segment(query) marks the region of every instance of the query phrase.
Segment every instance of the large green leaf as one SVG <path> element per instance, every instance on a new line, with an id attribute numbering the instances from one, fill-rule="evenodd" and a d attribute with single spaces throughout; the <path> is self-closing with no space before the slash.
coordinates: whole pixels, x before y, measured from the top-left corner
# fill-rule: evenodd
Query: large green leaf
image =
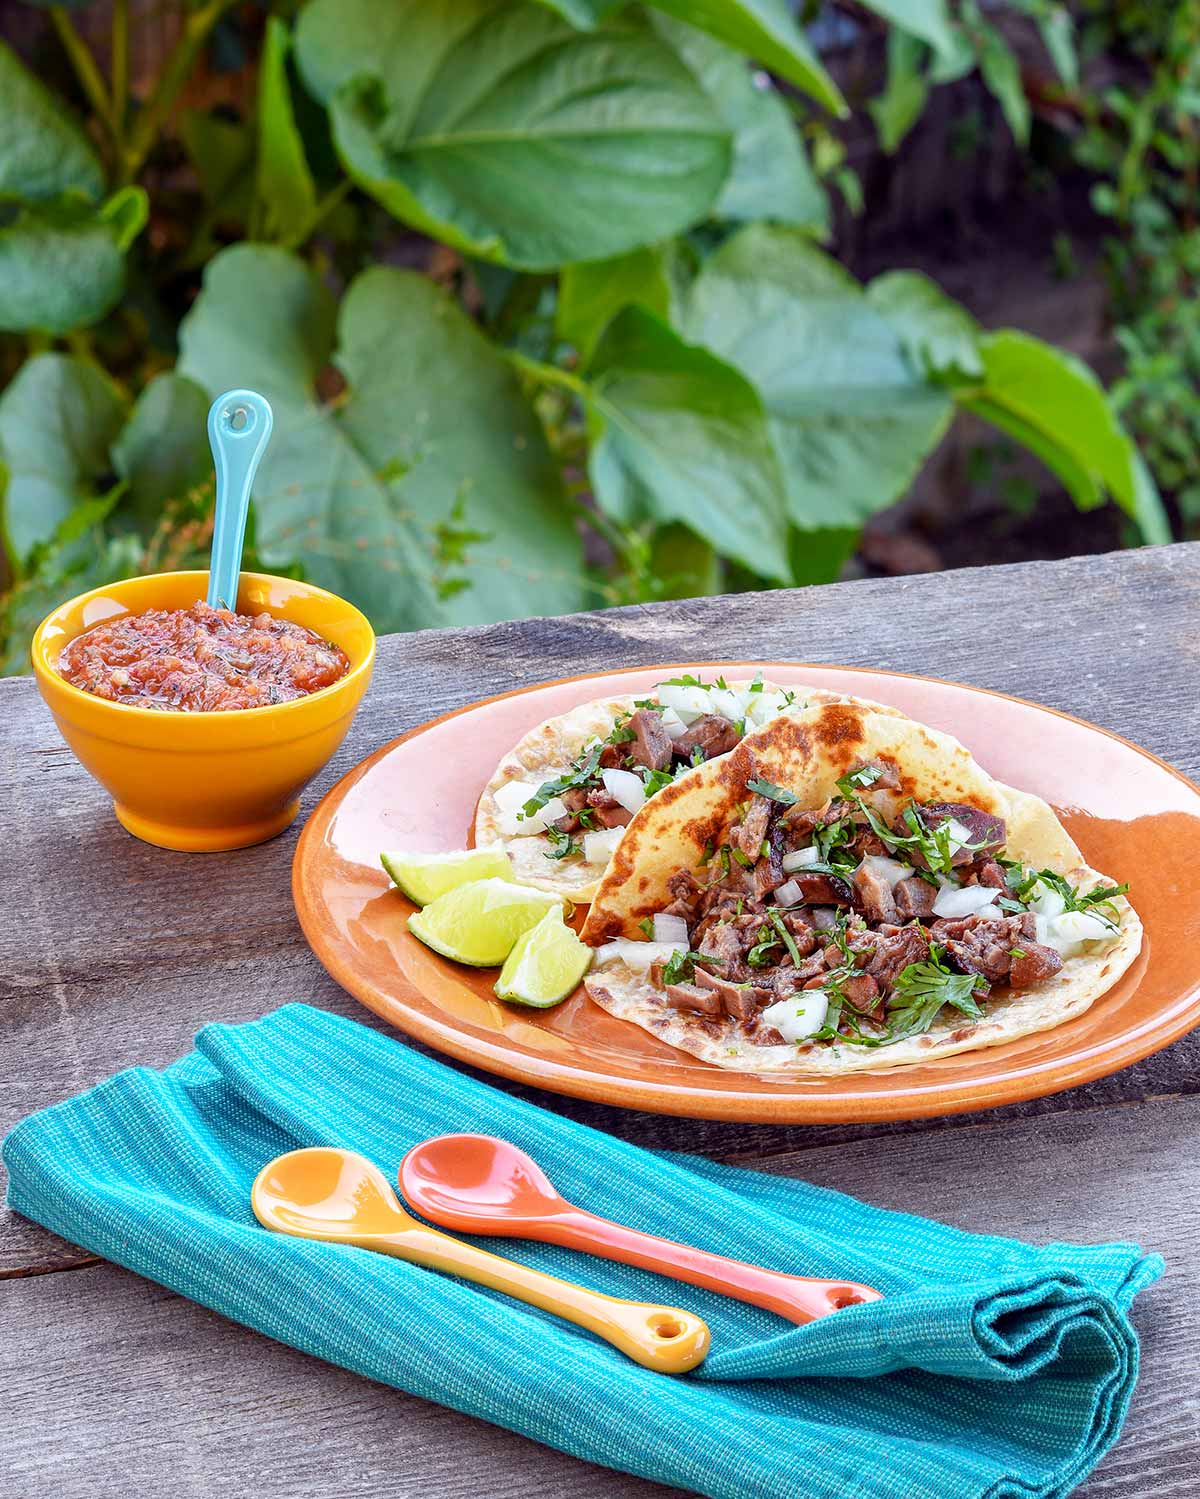
<path id="1" fill-rule="evenodd" d="M 0 231 L 0 329 L 17 331 L 36 330 L 61 335 L 98 321 L 117 303 L 125 287 L 125 252 L 147 222 L 148 200 L 140 186 L 122 189 L 97 210 L 78 195 L 24 205 Z"/>
<path id="2" fill-rule="evenodd" d="M 716 219 L 742 221 L 764 219 L 807 228 L 821 236 L 829 229 L 828 201 L 812 170 L 791 113 L 766 76 L 759 73 L 756 81 L 742 56 L 695 27 L 665 16 L 655 18 L 655 28 L 675 49 L 710 97 L 733 136 L 733 160 L 729 175 L 711 214 Z"/>
<path id="3" fill-rule="evenodd" d="M 298 258 L 274 247 L 234 246 L 208 266 L 200 296 L 182 325 L 180 369 L 212 393 L 243 384 L 267 394 L 275 413 L 274 433 L 255 486 L 258 552 L 273 566 L 300 560 L 309 577 L 364 606 L 380 630 L 483 621 L 579 607 L 583 600 L 580 548 L 544 438 L 508 364 L 452 302 L 424 276 L 385 268 L 369 269 L 352 284 L 339 312 L 318 277 Z M 317 396 L 316 379 L 332 361 L 349 383 L 344 393 L 328 405 Z M 490 538 L 468 547 L 467 588 L 454 592 L 462 580 L 456 559 L 472 530 Z"/>
<path id="4" fill-rule="evenodd" d="M 125 403 L 116 385 L 94 364 L 56 353 L 45 353 L 25 362 L 0 398 L 0 459 L 8 475 L 3 500 L 3 533 L 10 557 L 19 569 L 37 546 L 49 542 L 76 506 L 92 498 L 113 469 L 109 451 L 126 417 Z"/>
<path id="5" fill-rule="evenodd" d="M 593 29 L 609 14 L 619 9 L 625 4 L 627 0 L 539 0 L 574 26 L 583 29 Z"/>
<path id="6" fill-rule="evenodd" d="M 907 34 L 923 41 L 943 55 L 953 55 L 957 46 L 957 29 L 949 12 L 946 0 L 860 0 L 861 4 Z"/>
<path id="7" fill-rule="evenodd" d="M 317 194 L 293 111 L 286 61 L 290 40 L 286 25 L 276 15 L 268 17 L 259 69 L 258 106 L 258 145 L 256 191 L 262 211 L 261 237 L 285 244 L 297 244 L 306 237 L 313 220 Z"/>
<path id="8" fill-rule="evenodd" d="M 127 499 L 122 502 L 144 532 L 152 529 L 169 500 L 178 500 L 212 476 L 212 460 L 205 426 L 210 398 L 197 383 L 171 371 L 154 378 L 142 391 L 125 427 L 112 446 L 113 468 L 127 482 Z"/>
<path id="9" fill-rule="evenodd" d="M 953 409 L 945 393 L 929 385 L 907 359 L 898 335 L 869 302 L 855 279 L 795 230 L 751 225 L 732 238 L 707 262 L 690 289 L 684 335 L 733 363 L 758 389 L 770 415 L 772 432 L 786 480 L 791 519 L 801 528 L 852 528 L 902 494 L 944 431 Z"/>
<path id="10" fill-rule="evenodd" d="M 670 322 L 673 281 L 671 271 L 672 245 L 644 247 L 617 258 L 598 262 L 586 262 L 564 267 L 560 278 L 556 315 L 556 329 L 558 336 L 576 347 L 586 363 L 604 329 L 617 313 L 627 306 L 639 305 Z"/>
<path id="11" fill-rule="evenodd" d="M 61 102 L 32 75 L 5 44 L 0 41 L 0 199 L 10 197 L 40 202 L 73 191 L 95 201 L 105 190 L 101 165 L 83 130 L 72 120 Z"/>
<path id="12" fill-rule="evenodd" d="M 419 6 L 380 7 L 374 0 L 314 0 L 301 14 L 296 37 L 297 59 L 308 86 L 330 106 L 337 148 L 350 174 L 395 216 L 473 255 L 531 270 L 552 269 L 567 262 L 605 258 L 672 235 L 704 217 L 718 196 L 730 163 L 730 138 L 699 85 L 669 47 L 634 16 L 582 33 L 545 7 L 506 0 L 426 0 Z"/>
<path id="13" fill-rule="evenodd" d="M 923 111 L 929 92 L 929 83 L 920 66 L 928 51 L 922 42 L 899 29 L 889 31 L 887 42 L 887 76 L 884 92 L 868 102 L 867 109 L 874 121 L 883 150 L 890 154 L 896 151 Z"/>
<path id="14" fill-rule="evenodd" d="M 648 0 L 653 7 L 705 31 L 753 59 L 796 86 L 834 112 L 843 115 L 849 113 L 837 85 L 821 65 L 794 18 L 786 0 Z"/>
<path id="15" fill-rule="evenodd" d="M 981 330 L 964 307 L 945 294 L 936 283 L 922 273 L 911 271 L 894 271 L 878 276 L 867 288 L 868 301 L 891 323 L 917 370 L 931 378 L 946 380 L 979 378 L 983 373 L 983 365 L 978 346 Z"/>
<path id="16" fill-rule="evenodd" d="M 1081 509 L 1097 504 L 1104 490 L 1135 520 L 1146 542 L 1159 543 L 1172 539 L 1161 501 L 1135 447 L 1121 425 L 1099 381 L 1083 362 L 1026 334 L 1008 329 L 983 336 L 978 343 L 984 371 L 982 381 L 955 391 L 958 403 L 1016 438 L 1047 463 L 1068 488 Z"/>
<path id="17" fill-rule="evenodd" d="M 762 403 L 752 386 L 727 364 L 706 350 L 689 346 L 661 321 L 639 307 L 628 307 L 609 326 L 592 359 L 586 394 L 593 440 L 588 464 L 596 499 L 608 514 L 627 525 L 649 520 L 682 522 L 724 555 L 737 559 L 760 576 L 788 581 L 786 509 L 782 478 L 772 447 Z"/>

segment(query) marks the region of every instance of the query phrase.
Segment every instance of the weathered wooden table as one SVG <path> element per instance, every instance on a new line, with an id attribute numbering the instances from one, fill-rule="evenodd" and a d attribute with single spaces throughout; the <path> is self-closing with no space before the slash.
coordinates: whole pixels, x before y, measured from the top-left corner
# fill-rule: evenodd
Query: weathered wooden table
<path id="1" fill-rule="evenodd" d="M 0 1497 L 98 1499 L 113 1495 L 357 1499 L 425 1491 L 444 1496 L 649 1496 L 669 1491 L 576 1461 L 519 1437 L 364 1380 L 273 1343 L 68 1244 L 10 1213 L 0 1219 Z M 1031 697 L 1113 728 L 1200 778 L 1200 544 L 1103 557 L 656 606 L 384 639 L 373 686 L 345 745 L 304 805 L 377 745 L 446 708 L 511 687 L 623 663 L 723 658 L 799 659 L 919 671 Z M 295 998 L 376 1023 L 326 976 L 301 938 L 288 884 L 296 829 L 266 846 L 202 858 L 150 849 L 119 830 L 106 798 L 63 746 L 30 680 L 0 682 L 0 811 L 5 879 L 0 934 L 0 1128 L 131 1063 L 163 1064 L 185 1050 L 202 1023 L 248 1019 Z M 699 1151 L 849 1190 L 874 1203 L 1037 1240 L 1133 1238 L 1167 1257 L 1169 1275 L 1137 1303 L 1145 1369 L 1123 1440 L 1085 1487 L 1088 1496 L 1200 1494 L 1197 1358 L 1200 1353 L 1200 1031 L 1137 1066 L 1075 1091 L 993 1112 L 904 1125 L 810 1129 L 706 1123 L 634 1113 L 526 1091 L 542 1104 L 646 1145 Z"/>

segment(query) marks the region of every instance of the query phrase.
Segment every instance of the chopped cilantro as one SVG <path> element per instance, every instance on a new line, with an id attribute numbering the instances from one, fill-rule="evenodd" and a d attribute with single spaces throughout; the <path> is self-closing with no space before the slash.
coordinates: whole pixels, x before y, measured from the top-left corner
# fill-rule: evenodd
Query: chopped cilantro
<path id="1" fill-rule="evenodd" d="M 552 860 L 559 860 L 581 852 L 581 846 L 579 842 L 568 834 L 551 825 L 545 829 L 545 836 L 550 841 L 551 847 L 547 850 L 543 850 L 543 856 Z"/>
<path id="2" fill-rule="evenodd" d="M 982 1019 L 983 1013 L 973 993 L 984 982 L 978 975 L 954 973 L 942 960 L 942 950 L 932 943 L 929 961 L 909 965 L 900 972 L 894 983 L 894 992 L 888 1003 L 887 1043 L 893 1042 L 926 1032 L 947 1003 L 972 1019 Z"/>
<path id="3" fill-rule="evenodd" d="M 762 693 L 764 685 L 760 670 L 748 687 L 748 691 L 752 693 Z"/>
<path id="4" fill-rule="evenodd" d="M 836 785 L 843 798 L 850 800 L 856 799 L 855 792 L 867 788 L 882 777 L 884 772 L 882 767 L 873 763 L 869 763 L 847 773 L 836 781 Z"/>
<path id="5" fill-rule="evenodd" d="M 522 811 L 525 816 L 532 817 L 553 798 L 568 790 L 586 785 L 593 780 L 604 748 L 603 742 L 598 742 L 574 761 L 569 769 L 560 776 L 542 784 L 536 794 L 523 805 Z"/>
<path id="6" fill-rule="evenodd" d="M 643 918 L 637 923 L 640 929 L 649 940 L 653 940 L 653 919 L 648 916 Z"/>
<path id="7" fill-rule="evenodd" d="M 739 864 L 744 867 L 748 867 L 755 863 L 753 859 L 745 854 L 741 849 L 734 848 L 729 850 L 732 854 L 733 858 L 737 860 Z M 721 850 L 724 854 L 725 849 Z"/>
<path id="8" fill-rule="evenodd" d="M 774 907 L 767 911 L 768 919 L 784 943 L 794 963 L 798 967 L 801 961 L 801 957 L 792 933 L 787 927 L 782 914 L 778 908 Z"/>
<path id="9" fill-rule="evenodd" d="M 705 684 L 700 679 L 693 675 L 687 674 L 675 678 L 668 679 L 657 685 L 661 685 L 702 688 Z"/>
<path id="10" fill-rule="evenodd" d="M 718 689 L 725 690 L 729 690 L 727 682 L 722 675 L 717 677 L 714 684 Z"/>
<path id="11" fill-rule="evenodd" d="M 706 840 L 702 856 L 697 862 L 697 867 L 705 867 L 710 863 L 716 851 L 712 839 Z"/>
<path id="12" fill-rule="evenodd" d="M 698 961 L 704 966 L 723 967 L 723 961 L 702 952 L 676 949 L 664 965 L 662 974 L 664 985 L 692 981 L 695 975 L 695 966 Z"/>
<path id="13" fill-rule="evenodd" d="M 756 778 L 746 781 L 747 789 L 785 806 L 791 806 L 797 803 L 798 797 L 790 791 L 763 779 Z"/>

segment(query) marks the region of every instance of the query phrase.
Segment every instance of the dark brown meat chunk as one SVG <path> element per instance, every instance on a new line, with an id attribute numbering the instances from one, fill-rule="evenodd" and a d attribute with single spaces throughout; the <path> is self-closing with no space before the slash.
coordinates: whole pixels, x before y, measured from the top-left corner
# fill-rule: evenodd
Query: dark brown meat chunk
<path id="1" fill-rule="evenodd" d="M 1010 985 L 1015 988 L 1030 987 L 1042 982 L 1060 971 L 1064 961 L 1056 949 L 1022 938 L 1019 947 L 1013 952 L 1009 978 Z"/>
<path id="2" fill-rule="evenodd" d="M 764 902 L 772 892 L 785 882 L 785 876 L 780 855 L 775 847 L 771 844 L 767 856 L 759 859 L 752 871 L 752 885 L 754 898 L 760 902 Z"/>
<path id="3" fill-rule="evenodd" d="M 817 977 L 819 985 L 825 982 L 826 970 L 823 952 L 815 951 L 810 955 L 803 957 L 800 965 L 775 968 L 766 976 L 777 998 L 786 998 L 807 986 L 810 981 Z"/>
<path id="4" fill-rule="evenodd" d="M 884 1006 L 883 996 L 876 978 L 869 974 L 863 973 L 844 980 L 838 987 L 850 1005 L 857 1011 L 872 1018 L 882 1017 Z"/>
<path id="5" fill-rule="evenodd" d="M 747 968 L 742 959 L 742 944 L 737 933 L 731 925 L 720 923 L 711 927 L 705 933 L 698 949 L 703 956 L 714 959 L 714 966 L 723 978 L 736 982 L 746 978 Z"/>
<path id="6" fill-rule="evenodd" d="M 559 818 L 554 823 L 555 828 L 564 833 L 572 833 L 580 827 L 580 820 L 577 815 L 587 804 L 587 792 L 582 788 L 574 787 L 562 792 L 560 798 L 567 810 L 567 815 Z"/>
<path id="7" fill-rule="evenodd" d="M 664 990 L 664 1000 L 667 1005 L 678 1010 L 717 1017 L 723 1014 L 720 996 L 712 991 L 691 983 L 667 984 Z"/>
<path id="8" fill-rule="evenodd" d="M 914 876 L 897 883 L 892 892 L 898 918 L 901 922 L 916 919 L 925 920 L 932 916 L 934 902 L 938 894 L 937 887 L 920 878 Z"/>
<path id="9" fill-rule="evenodd" d="M 671 741 L 673 752 L 676 758 L 686 761 L 692 761 L 694 749 L 698 748 L 705 760 L 727 753 L 736 746 L 740 738 L 736 725 L 730 721 L 718 715 L 704 715 L 697 719 L 677 738 Z"/>
<path id="10" fill-rule="evenodd" d="M 823 874 L 805 874 L 802 869 L 793 876 L 800 888 L 803 902 L 810 905 L 837 906 L 848 906 L 852 904 L 851 888 L 847 882 L 837 877 Z"/>
<path id="11" fill-rule="evenodd" d="M 869 921 L 895 923 L 897 916 L 897 908 L 889 882 L 871 868 L 869 863 L 865 862 L 854 872 L 853 881 L 856 904 Z"/>
<path id="12" fill-rule="evenodd" d="M 610 828 L 627 826 L 633 815 L 625 808 L 606 790 L 598 789 L 587 792 L 587 804 L 593 815 L 591 820 L 599 827 Z"/>
<path id="13" fill-rule="evenodd" d="M 769 990 L 752 986 L 738 986 L 697 966 L 694 971 L 696 985 L 710 990 L 718 995 L 724 1011 L 730 1018 L 743 1021 L 755 1019 L 760 1009 L 770 1002 L 774 996 Z"/>
<path id="14" fill-rule="evenodd" d="M 987 859 L 979 866 L 977 871 L 978 883 L 1003 891 L 1008 891 L 1006 872 L 1002 865 L 993 860 Z"/>
<path id="15" fill-rule="evenodd" d="M 663 725 L 661 713 L 655 710 L 639 709 L 629 718 L 626 728 L 634 733 L 634 740 L 626 742 L 626 753 L 631 760 L 652 770 L 662 769 L 670 764 L 675 744 Z"/>
<path id="16" fill-rule="evenodd" d="M 849 774 L 853 775 L 856 771 L 869 767 L 880 772 L 879 776 L 871 782 L 867 790 L 899 790 L 901 786 L 901 780 L 897 766 L 892 762 L 884 760 L 873 760 L 854 767 Z"/>
<path id="17" fill-rule="evenodd" d="M 951 863 L 956 867 L 974 862 L 1003 848 L 1007 838 L 1005 819 L 968 804 L 946 803 L 930 803 L 921 805 L 921 815 L 927 826 L 932 827 L 950 819 L 958 822 L 969 835 L 969 843 L 982 846 L 978 848 L 961 847 L 954 852 Z"/>
<path id="18" fill-rule="evenodd" d="M 766 837 L 772 806 L 770 799 L 756 794 L 751 801 L 741 825 L 736 829 L 733 838 L 736 847 L 747 857 L 753 860 L 757 860 Z"/>
<path id="19" fill-rule="evenodd" d="M 831 803 L 818 809 L 805 809 L 795 805 L 783 814 L 781 822 L 797 847 L 807 846 L 811 842 L 817 828 L 839 821 L 844 814 L 844 808 L 835 808 Z"/>
<path id="20" fill-rule="evenodd" d="M 667 889 L 673 899 L 672 906 L 676 908 L 683 906 L 687 909 L 674 909 L 672 914 L 692 916 L 698 912 L 700 903 L 706 892 L 706 888 L 689 870 L 681 869 L 671 875 L 667 881 Z"/>
<path id="21" fill-rule="evenodd" d="M 851 933 L 850 946 L 866 954 L 865 969 L 885 991 L 890 988 L 901 971 L 912 964 L 923 962 L 929 958 L 929 941 L 922 928 L 912 925 L 897 926 L 884 925 L 871 933 Z"/>

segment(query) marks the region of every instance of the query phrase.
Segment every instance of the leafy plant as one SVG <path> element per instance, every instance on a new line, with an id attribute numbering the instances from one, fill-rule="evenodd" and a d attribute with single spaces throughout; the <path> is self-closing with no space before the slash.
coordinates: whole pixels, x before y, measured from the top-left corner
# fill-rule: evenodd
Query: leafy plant
<path id="1" fill-rule="evenodd" d="M 857 208 L 860 188 L 826 119 L 846 106 L 784 0 L 313 0 L 272 10 L 262 26 L 224 0 L 189 6 L 179 41 L 145 99 L 128 98 L 128 8 L 116 0 L 107 77 L 60 6 L 48 13 L 89 115 L 86 130 L 11 52 L 0 48 L 0 359 L 13 376 L 0 399 L 6 669 L 19 669 L 31 623 L 64 592 L 202 557 L 212 520 L 204 410 L 220 389 L 249 384 L 272 400 L 276 430 L 254 487 L 251 562 L 313 579 L 356 600 L 381 630 L 481 621 L 613 602 L 833 578 L 855 547 L 863 522 L 902 495 L 958 410 L 972 411 L 1046 462 L 1083 510 L 1112 498 L 1146 541 L 1170 535 L 1155 490 L 1101 387 L 1079 363 L 1024 333 L 983 331 L 927 278 L 895 271 L 863 287 L 818 246 L 829 230 L 831 188 Z M 909 102 L 875 107 L 893 136 L 927 83 L 978 65 L 1017 130 L 1023 96 L 1002 36 L 974 0 L 874 0 L 866 7 L 892 26 L 891 55 Z M 256 90 L 243 115 L 172 111 L 213 34 L 259 48 Z M 1065 76 L 1070 74 L 1063 6 L 1026 0 Z"/>

